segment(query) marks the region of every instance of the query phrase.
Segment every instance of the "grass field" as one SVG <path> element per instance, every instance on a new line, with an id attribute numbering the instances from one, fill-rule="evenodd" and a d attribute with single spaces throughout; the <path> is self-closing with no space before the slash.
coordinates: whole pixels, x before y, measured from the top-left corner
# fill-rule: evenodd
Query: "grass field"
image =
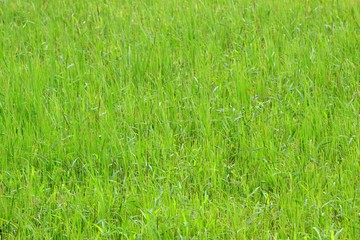
<path id="1" fill-rule="evenodd" d="M 159 0 L 45 1 L 1 0 L 0 8 L 0 239 L 360 239 L 360 2 L 356 0 L 214 0 L 192 1 Z"/>

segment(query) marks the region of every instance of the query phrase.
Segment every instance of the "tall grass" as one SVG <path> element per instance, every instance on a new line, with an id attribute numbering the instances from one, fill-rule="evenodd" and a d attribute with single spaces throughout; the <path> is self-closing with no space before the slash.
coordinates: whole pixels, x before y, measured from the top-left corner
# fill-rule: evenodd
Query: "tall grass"
<path id="1" fill-rule="evenodd" d="M 359 214 L 360 138 L 360 70 L 360 3 L 354 0 L 260 1 L 243 0 L 239 1 L 212 0 L 204 1 L 145 0 L 141 1 L 28 1 L 15 0 L 0 2 L 0 215 L 1 239 L 207 239 L 356 239 L 360 234 Z"/>

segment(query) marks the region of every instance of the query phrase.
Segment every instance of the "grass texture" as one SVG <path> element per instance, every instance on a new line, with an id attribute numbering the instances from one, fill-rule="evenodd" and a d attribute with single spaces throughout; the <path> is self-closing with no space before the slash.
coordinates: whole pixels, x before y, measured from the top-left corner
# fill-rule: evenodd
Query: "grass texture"
<path id="1" fill-rule="evenodd" d="M 165 0 L 41 1 L 1 0 L 0 8 L 0 239 L 357 239 L 360 235 L 360 70 L 360 2 L 356 0 L 238 0 L 219 0 L 185 1 Z"/>

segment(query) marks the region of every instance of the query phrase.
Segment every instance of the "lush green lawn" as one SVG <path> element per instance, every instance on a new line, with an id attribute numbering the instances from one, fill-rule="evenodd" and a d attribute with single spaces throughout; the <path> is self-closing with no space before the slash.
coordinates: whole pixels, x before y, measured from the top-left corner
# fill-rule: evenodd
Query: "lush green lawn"
<path id="1" fill-rule="evenodd" d="M 273 0 L 220 0 L 186 1 L 164 0 L 45 1 L 2 0 L 0 7 L 0 239 L 135 239 L 358 239 L 360 232 L 360 2 L 356 0 Z"/>

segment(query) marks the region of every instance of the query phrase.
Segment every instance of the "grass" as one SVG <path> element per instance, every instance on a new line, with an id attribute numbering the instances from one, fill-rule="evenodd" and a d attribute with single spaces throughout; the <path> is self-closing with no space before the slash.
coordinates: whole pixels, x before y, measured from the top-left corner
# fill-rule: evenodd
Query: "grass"
<path id="1" fill-rule="evenodd" d="M 357 0 L 258 1 L 242 0 L 176 1 L 172 0 L 116 1 L 4 1 L 0 6 L 0 239 L 297 239 L 356 239 L 360 234 L 360 163 L 360 4 Z"/>

